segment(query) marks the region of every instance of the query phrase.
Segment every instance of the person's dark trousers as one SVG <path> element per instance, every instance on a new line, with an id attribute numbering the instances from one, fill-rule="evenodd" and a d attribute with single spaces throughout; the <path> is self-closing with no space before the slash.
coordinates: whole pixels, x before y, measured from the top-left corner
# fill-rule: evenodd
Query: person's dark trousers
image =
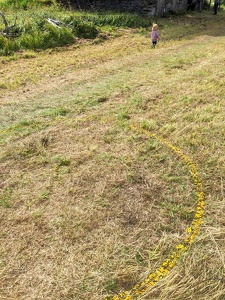
<path id="1" fill-rule="evenodd" d="M 218 8 L 218 3 L 219 2 L 215 1 L 214 6 L 214 13 L 216 16 Z"/>

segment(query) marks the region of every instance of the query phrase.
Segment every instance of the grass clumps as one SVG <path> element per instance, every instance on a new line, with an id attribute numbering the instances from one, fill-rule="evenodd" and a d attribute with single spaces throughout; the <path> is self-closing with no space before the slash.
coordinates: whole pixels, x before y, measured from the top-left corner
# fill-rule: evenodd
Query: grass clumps
<path id="1" fill-rule="evenodd" d="M 102 33 L 109 31 L 113 28 L 129 27 L 129 28 L 149 26 L 149 19 L 134 14 L 106 12 L 102 13 L 95 12 L 91 13 L 77 12 L 63 9 L 53 1 L 40 1 L 26 0 L 22 1 L 14 0 L 2 2 L 1 6 L 9 27 L 9 32 L 5 32 L 4 22 L 0 22 L 0 29 L 4 34 L 0 36 L 0 55 L 12 55 L 15 51 L 29 49 L 35 50 L 53 48 L 74 43 L 76 38 L 83 39 L 96 39 Z"/>
<path id="2" fill-rule="evenodd" d="M 32 33 L 24 34 L 20 37 L 19 42 L 20 46 L 24 49 L 44 49 L 53 48 L 59 46 L 64 46 L 64 45 L 72 43 L 74 40 L 74 35 L 71 30 L 67 28 L 63 28 L 59 29 L 49 24 L 45 24 L 43 32 L 42 30 L 41 32 L 37 30 Z"/>

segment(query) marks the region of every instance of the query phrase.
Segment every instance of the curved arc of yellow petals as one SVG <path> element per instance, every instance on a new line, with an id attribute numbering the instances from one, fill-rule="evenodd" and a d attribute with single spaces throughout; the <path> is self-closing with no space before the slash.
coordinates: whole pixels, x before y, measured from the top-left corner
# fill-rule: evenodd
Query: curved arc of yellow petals
<path id="1" fill-rule="evenodd" d="M 182 159 L 189 168 L 195 188 L 195 193 L 198 200 L 195 215 L 191 224 L 187 229 L 186 237 L 179 245 L 175 246 L 175 250 L 173 250 L 167 258 L 156 271 L 152 273 L 142 282 L 137 284 L 129 291 L 122 292 L 118 295 L 115 295 L 111 297 L 108 297 L 104 300 L 132 300 L 137 298 L 144 293 L 153 286 L 161 279 L 167 276 L 168 274 L 173 268 L 178 260 L 189 248 L 192 244 L 198 232 L 202 222 L 204 214 L 204 204 L 205 194 L 204 194 L 202 182 L 197 172 L 197 168 L 193 161 L 189 157 L 183 153 L 179 147 L 175 146 L 162 137 L 155 134 L 151 132 L 136 125 L 130 125 L 130 129 L 136 132 L 152 137 L 161 142 L 174 151 L 177 155 L 181 157 Z"/>
<path id="2" fill-rule="evenodd" d="M 105 298 L 105 300 L 132 300 L 136 299 L 157 283 L 160 279 L 165 278 L 168 274 L 174 267 L 179 258 L 186 252 L 193 243 L 203 220 L 204 212 L 204 206 L 205 194 L 204 194 L 202 182 L 197 172 L 197 168 L 193 161 L 186 155 L 182 152 L 180 148 L 172 144 L 162 137 L 155 134 L 136 125 L 130 125 L 129 128 L 134 131 L 154 138 L 162 143 L 174 151 L 185 163 L 188 167 L 191 173 L 192 178 L 195 188 L 195 193 L 198 200 L 195 215 L 191 224 L 187 229 L 186 237 L 179 245 L 175 246 L 175 248 L 156 271 L 148 275 L 148 277 L 142 282 L 135 285 L 131 290 L 122 292 L 120 294 Z M 43 124 L 48 126 L 57 124 L 61 119 L 56 117 L 55 119 L 48 122 L 43 122 L 31 124 L 33 128 Z M 18 124 L 4 130 L 0 130 L 0 134 L 4 134 L 12 131 L 12 132 L 21 127 Z M 88 117 L 82 118 L 83 121 L 95 120 L 98 119 L 97 116 L 92 116 Z M 100 119 L 104 123 L 114 119 L 113 117 L 108 117 Z"/>

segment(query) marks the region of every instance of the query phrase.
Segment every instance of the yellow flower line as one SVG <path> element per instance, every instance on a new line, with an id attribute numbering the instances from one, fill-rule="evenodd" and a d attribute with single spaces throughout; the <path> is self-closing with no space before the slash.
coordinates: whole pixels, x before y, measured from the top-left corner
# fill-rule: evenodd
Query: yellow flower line
<path id="1" fill-rule="evenodd" d="M 189 168 L 195 188 L 195 192 L 198 199 L 197 206 L 194 218 L 191 225 L 187 229 L 187 234 L 183 242 L 177 245 L 173 251 L 155 272 L 151 273 L 144 281 L 135 285 L 130 291 L 126 291 L 122 292 L 118 295 L 115 295 L 110 297 L 106 297 L 105 300 L 131 300 L 137 298 L 148 290 L 156 284 L 160 280 L 166 277 L 171 270 L 172 270 L 176 263 L 181 257 L 189 248 L 192 244 L 198 232 L 203 219 L 204 213 L 204 199 L 205 197 L 201 180 L 197 172 L 196 166 L 192 160 L 186 155 L 181 151 L 181 149 L 175 146 L 162 137 L 159 136 L 135 125 L 130 125 L 131 129 L 139 133 L 147 135 L 150 137 L 152 137 L 161 142 L 173 150 L 176 154 L 180 156 Z"/>
<path id="2" fill-rule="evenodd" d="M 117 295 L 109 296 L 104 299 L 106 300 L 131 300 L 136 299 L 156 284 L 160 280 L 166 277 L 168 274 L 174 267 L 176 263 L 181 257 L 190 247 L 193 243 L 196 236 L 197 235 L 202 222 L 204 214 L 204 201 L 205 197 L 201 180 L 197 172 L 196 166 L 192 160 L 186 155 L 181 151 L 181 149 L 175 146 L 162 137 L 155 134 L 136 125 L 130 125 L 129 128 L 134 131 L 148 136 L 152 137 L 161 142 L 170 148 L 178 155 L 182 158 L 185 163 L 189 168 L 191 175 L 195 188 L 195 193 L 198 199 L 197 206 L 194 218 L 191 224 L 187 229 L 187 234 L 184 240 L 179 244 L 175 248 L 157 270 L 149 275 L 144 281 L 135 285 L 131 290 L 122 292 Z M 114 118 L 101 118 L 100 120 L 95 116 L 91 116 L 80 119 L 79 121 L 89 121 L 98 119 L 104 123 L 108 121 L 112 121 Z M 8 129 L 0 131 L 0 133 L 6 133 L 10 131 L 14 131 L 21 126 L 16 125 Z M 46 126 L 53 125 L 58 123 L 59 119 L 53 121 L 45 122 Z M 41 124 L 34 124 L 34 128 Z"/>

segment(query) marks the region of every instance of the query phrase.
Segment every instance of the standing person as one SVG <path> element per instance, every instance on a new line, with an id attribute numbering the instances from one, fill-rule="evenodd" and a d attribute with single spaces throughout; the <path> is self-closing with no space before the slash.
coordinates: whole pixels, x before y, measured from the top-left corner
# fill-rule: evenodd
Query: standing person
<path id="1" fill-rule="evenodd" d="M 197 5 L 199 13 L 200 12 L 202 12 L 203 5 L 203 1 L 205 0 L 197 0 Z"/>
<path id="2" fill-rule="evenodd" d="M 155 23 L 153 23 L 151 35 L 152 42 L 152 46 L 154 49 L 156 45 L 159 38 L 158 27 L 159 26 Z"/>
<path id="3" fill-rule="evenodd" d="M 216 15 L 217 13 L 218 8 L 220 4 L 220 0 L 215 0 L 214 3 L 214 13 L 212 14 Z"/>

